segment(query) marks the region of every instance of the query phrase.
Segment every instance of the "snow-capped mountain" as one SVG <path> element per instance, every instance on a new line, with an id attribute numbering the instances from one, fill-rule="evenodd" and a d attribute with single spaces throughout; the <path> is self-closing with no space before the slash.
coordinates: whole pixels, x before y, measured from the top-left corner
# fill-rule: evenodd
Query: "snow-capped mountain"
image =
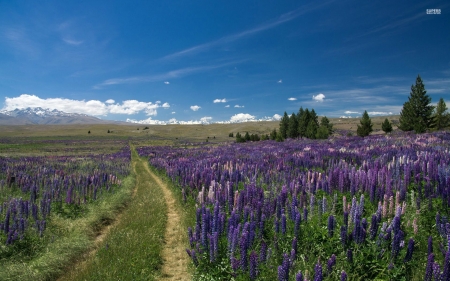
<path id="1" fill-rule="evenodd" d="M 3 110 L 0 111 L 1 114 L 4 114 L 13 117 L 35 115 L 39 116 L 43 118 L 47 117 L 51 117 L 55 116 L 62 117 L 85 116 L 89 115 L 73 113 L 68 113 L 54 109 L 53 110 L 46 108 L 40 108 L 42 107 L 31 108 L 29 107 L 24 109 L 19 109 L 17 108 L 11 111 Z"/>
<path id="2" fill-rule="evenodd" d="M 23 109 L 5 110 L 0 110 L 0 125 L 14 125 L 37 124 L 93 124 L 112 123 L 112 121 L 105 121 L 95 117 L 84 114 L 73 113 L 69 113 L 61 111 L 54 109 L 43 108 L 39 107 L 33 108 L 28 107 Z"/>

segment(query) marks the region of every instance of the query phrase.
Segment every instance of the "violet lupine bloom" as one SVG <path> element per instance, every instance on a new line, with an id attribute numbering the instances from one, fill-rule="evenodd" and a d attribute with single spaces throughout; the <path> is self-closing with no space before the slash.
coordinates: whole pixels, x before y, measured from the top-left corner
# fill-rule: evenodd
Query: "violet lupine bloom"
<path id="1" fill-rule="evenodd" d="M 445 256 L 444 265 L 443 264 L 444 268 L 441 276 L 441 280 L 447 281 L 450 280 L 450 250 L 448 250 Z"/>
<path id="2" fill-rule="evenodd" d="M 440 267 L 438 263 L 434 262 L 433 265 L 433 281 L 440 281 L 445 279 L 441 279 L 441 274 Z"/>
<path id="3" fill-rule="evenodd" d="M 315 266 L 315 272 L 313 281 L 321 281 L 323 280 L 322 267 L 320 263 L 320 261 L 318 261 L 318 262 Z"/>
<path id="4" fill-rule="evenodd" d="M 433 252 L 433 245 L 432 236 L 430 235 L 428 239 L 428 251 L 427 253 L 428 255 Z"/>
<path id="5" fill-rule="evenodd" d="M 296 279 L 294 280 L 299 281 L 304 281 L 304 278 L 302 273 L 301 272 L 300 270 L 296 275 Z"/>
<path id="6" fill-rule="evenodd" d="M 347 259 L 349 263 L 353 263 L 353 254 L 352 249 L 348 249 L 347 252 Z"/>
<path id="7" fill-rule="evenodd" d="M 347 227 L 344 225 L 342 225 L 341 228 L 340 236 L 342 245 L 345 247 L 345 246 L 347 242 Z"/>
<path id="8" fill-rule="evenodd" d="M 285 272 L 283 268 L 284 267 L 280 265 L 279 267 L 278 265 L 278 281 L 288 281 L 288 279 L 284 276 L 286 276 Z"/>
<path id="9" fill-rule="evenodd" d="M 247 232 L 243 232 L 240 241 L 240 262 L 240 266 L 243 271 L 246 271 L 248 267 L 247 251 L 248 249 L 248 234 Z"/>
<path id="10" fill-rule="evenodd" d="M 413 238 L 410 238 L 409 242 L 408 243 L 407 251 L 406 255 L 404 259 L 404 262 L 409 262 L 412 258 L 413 253 L 414 249 L 414 242 Z"/>
<path id="11" fill-rule="evenodd" d="M 266 262 L 267 258 L 267 244 L 263 241 L 262 241 L 260 250 L 259 261 L 262 262 Z"/>
<path id="12" fill-rule="evenodd" d="M 334 232 L 335 220 L 334 216 L 332 215 L 330 215 L 328 219 L 328 223 L 327 228 L 328 226 L 328 233 L 330 237 L 332 237 Z"/>
<path id="13" fill-rule="evenodd" d="M 328 273 L 331 273 L 333 268 L 336 264 L 336 258 L 335 254 L 331 254 L 333 255 L 331 256 L 327 263 L 327 267 Z"/>
<path id="14" fill-rule="evenodd" d="M 286 218 L 285 214 L 282 214 L 281 221 L 282 230 L 282 234 L 285 235 L 286 233 Z"/>
<path id="15" fill-rule="evenodd" d="M 347 281 L 347 275 L 345 271 L 343 269 L 341 273 L 340 281 Z"/>
<path id="16" fill-rule="evenodd" d="M 297 212 L 295 217 L 294 230 L 294 236 L 297 237 L 298 237 L 299 233 L 301 220 L 301 216 L 299 212 Z"/>
<path id="17" fill-rule="evenodd" d="M 378 222 L 377 217 L 374 213 L 372 216 L 370 231 L 370 238 L 371 240 L 375 239 L 376 235 L 377 235 L 378 227 Z"/>
<path id="18" fill-rule="evenodd" d="M 250 255 L 250 280 L 255 280 L 257 275 L 258 258 L 256 253 L 253 250 Z"/>
<path id="19" fill-rule="evenodd" d="M 426 268 L 425 270 L 425 274 L 424 281 L 432 281 L 433 266 L 434 262 L 434 255 L 432 252 L 428 257 Z"/>
<path id="20" fill-rule="evenodd" d="M 283 256 L 283 260 L 282 264 L 283 270 L 285 274 L 285 280 L 288 280 L 289 278 L 290 261 L 289 255 L 286 253 L 284 253 Z"/>

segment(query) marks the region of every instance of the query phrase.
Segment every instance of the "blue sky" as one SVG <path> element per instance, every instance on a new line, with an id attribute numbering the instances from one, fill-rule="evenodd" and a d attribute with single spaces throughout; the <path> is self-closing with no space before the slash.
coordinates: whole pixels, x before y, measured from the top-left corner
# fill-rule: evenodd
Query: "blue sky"
<path id="1" fill-rule="evenodd" d="M 443 1 L 256 1 L 170 1 L 79 1 L 0 1 L 0 102 L 3 110 L 27 107 L 48 107 L 70 112 L 86 113 L 105 119 L 155 122 L 180 121 L 235 121 L 267 118 L 297 111 L 300 107 L 314 109 L 318 114 L 332 117 L 347 116 L 360 117 L 365 109 L 372 115 L 398 114 L 419 73 L 434 104 L 442 96 L 450 107 L 450 3 Z M 440 9 L 440 14 L 427 14 L 427 9 Z"/>

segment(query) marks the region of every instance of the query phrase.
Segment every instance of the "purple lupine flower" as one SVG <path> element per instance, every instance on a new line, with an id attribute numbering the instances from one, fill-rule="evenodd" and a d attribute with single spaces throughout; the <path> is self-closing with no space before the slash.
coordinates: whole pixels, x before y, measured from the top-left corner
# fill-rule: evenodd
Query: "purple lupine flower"
<path id="1" fill-rule="evenodd" d="M 347 259 L 349 263 L 353 263 L 353 254 L 352 249 L 348 249 L 347 252 Z"/>
<path id="2" fill-rule="evenodd" d="M 283 253 L 283 260 L 282 265 L 283 271 L 285 275 L 284 277 L 286 281 L 288 280 L 289 276 L 290 262 L 289 255 L 287 253 Z"/>
<path id="3" fill-rule="evenodd" d="M 286 217 L 284 213 L 283 212 L 281 219 L 282 234 L 285 235 L 286 233 Z"/>
<path id="4" fill-rule="evenodd" d="M 299 212 L 297 212 L 295 217 L 294 232 L 294 236 L 297 237 L 298 237 L 299 233 L 301 220 L 301 216 Z"/>
<path id="5" fill-rule="evenodd" d="M 188 235 L 189 239 L 190 247 L 193 248 L 194 242 L 193 244 L 194 241 L 192 228 L 190 227 L 188 227 Z"/>
<path id="6" fill-rule="evenodd" d="M 336 264 L 336 258 L 335 254 L 332 254 L 332 255 L 328 261 L 327 264 L 327 269 L 328 273 L 331 273 L 333 268 Z"/>
<path id="7" fill-rule="evenodd" d="M 370 239 L 372 240 L 376 237 L 378 229 L 378 222 L 377 217 L 375 214 L 373 215 L 372 216 L 370 231 Z"/>
<path id="8" fill-rule="evenodd" d="M 343 270 L 342 269 L 340 281 L 347 281 L 347 275 L 345 271 Z"/>
<path id="9" fill-rule="evenodd" d="M 303 212 L 303 217 L 306 222 L 308 219 L 308 211 L 306 207 L 304 207 Z"/>
<path id="10" fill-rule="evenodd" d="M 393 227 L 394 236 L 396 234 L 397 234 L 400 229 L 400 218 L 399 216 L 395 216 L 392 223 Z"/>
<path id="11" fill-rule="evenodd" d="M 441 280 L 447 281 L 450 280 L 450 250 L 448 250 L 445 256 L 444 265 L 443 263 L 444 268 L 441 276 Z"/>
<path id="12" fill-rule="evenodd" d="M 347 227 L 344 225 L 342 225 L 341 228 L 340 236 L 342 245 L 345 247 L 345 246 L 347 242 Z"/>
<path id="13" fill-rule="evenodd" d="M 431 281 L 432 279 L 433 268 L 434 260 L 434 255 L 432 252 L 428 257 L 427 261 L 427 265 L 426 265 L 424 281 Z"/>
<path id="14" fill-rule="evenodd" d="M 401 240 L 402 240 L 404 235 L 402 231 L 400 229 L 397 234 L 394 235 L 394 239 L 392 241 L 392 257 L 395 258 L 398 254 L 400 250 L 400 246 Z"/>
<path id="15" fill-rule="evenodd" d="M 322 267 L 320 263 L 320 261 L 318 261 L 318 262 L 315 266 L 315 270 L 314 279 L 312 280 L 317 281 L 321 281 L 323 280 Z"/>
<path id="16" fill-rule="evenodd" d="M 348 229 L 348 222 L 349 214 L 348 212 L 344 212 L 343 214 L 344 220 L 344 227 L 345 225 Z"/>
<path id="17" fill-rule="evenodd" d="M 428 255 L 433 252 L 433 242 L 431 234 L 428 239 L 428 251 L 427 253 Z"/>
<path id="18" fill-rule="evenodd" d="M 413 253 L 414 249 L 414 242 L 413 238 L 410 238 L 409 242 L 408 243 L 407 251 L 406 255 L 404 259 L 404 262 L 409 262 L 412 258 Z"/>
<path id="19" fill-rule="evenodd" d="M 291 246 L 292 250 L 296 251 L 295 252 L 295 257 L 296 259 L 298 244 L 298 242 L 297 238 L 294 237 L 292 243 L 292 248 Z"/>
<path id="20" fill-rule="evenodd" d="M 257 275 L 258 259 L 257 255 L 253 250 L 250 255 L 250 280 L 255 280 Z"/>
<path id="21" fill-rule="evenodd" d="M 266 262 L 267 258 L 267 245 L 263 240 L 261 244 L 261 245 L 259 258 L 260 262 Z"/>
<path id="22" fill-rule="evenodd" d="M 195 250 L 192 250 L 191 253 L 191 255 L 194 265 L 197 267 L 199 263 L 198 260 Z"/>
<path id="23" fill-rule="evenodd" d="M 304 278 L 302 273 L 301 272 L 300 270 L 296 275 L 296 279 L 294 280 L 299 281 L 304 281 Z"/>
<path id="24" fill-rule="evenodd" d="M 294 263 L 294 262 L 296 259 L 296 251 L 293 249 L 291 249 L 290 257 L 289 261 L 290 259 L 290 267 L 292 267 Z"/>
<path id="25" fill-rule="evenodd" d="M 248 234 L 247 232 L 243 232 L 240 241 L 240 266 L 243 271 L 246 271 L 248 267 L 248 260 L 247 256 L 248 244 Z"/>
<path id="26" fill-rule="evenodd" d="M 240 264 L 238 260 L 234 257 L 231 257 L 231 261 L 230 259 L 232 269 L 234 273 L 235 272 L 236 273 L 238 269 Z"/>
<path id="27" fill-rule="evenodd" d="M 285 274 L 286 276 L 283 266 L 279 265 L 281 266 L 278 266 L 278 281 L 287 281 L 289 280 L 285 278 Z"/>
<path id="28" fill-rule="evenodd" d="M 433 265 L 433 281 L 440 281 L 444 279 L 441 279 L 441 274 L 440 267 L 438 263 L 434 262 Z"/>
<path id="29" fill-rule="evenodd" d="M 327 224 L 328 232 L 329 236 L 332 237 L 334 232 L 335 220 L 334 216 L 332 215 L 330 215 L 328 219 L 328 226 Z"/>

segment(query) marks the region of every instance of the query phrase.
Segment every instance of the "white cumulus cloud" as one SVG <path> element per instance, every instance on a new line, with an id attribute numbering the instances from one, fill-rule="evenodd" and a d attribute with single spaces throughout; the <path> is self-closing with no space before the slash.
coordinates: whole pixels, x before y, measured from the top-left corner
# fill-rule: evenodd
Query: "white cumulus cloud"
<path id="1" fill-rule="evenodd" d="M 225 108 L 229 108 L 230 106 L 231 105 L 226 105 Z"/>
<path id="2" fill-rule="evenodd" d="M 170 108 L 170 104 L 166 102 L 164 104 L 163 103 L 161 107 L 166 108 Z"/>
<path id="3" fill-rule="evenodd" d="M 245 113 L 241 113 L 233 115 L 230 119 L 231 122 L 244 122 L 255 121 L 255 116 Z"/>
<path id="4" fill-rule="evenodd" d="M 362 114 L 360 112 L 352 111 L 346 111 L 343 113 L 348 114 Z"/>
<path id="5" fill-rule="evenodd" d="M 233 106 L 236 108 L 244 108 L 244 106 L 238 105 Z"/>
<path id="6" fill-rule="evenodd" d="M 275 114 L 273 117 L 273 119 L 277 121 L 280 120 L 281 120 L 282 116 L 278 114 Z"/>
<path id="7" fill-rule="evenodd" d="M 171 83 L 169 81 L 165 81 L 164 84 L 169 85 Z"/>
<path id="8" fill-rule="evenodd" d="M 157 109 L 161 107 L 166 108 L 170 107 L 169 103 L 164 103 L 162 107 L 159 103 L 145 102 L 134 100 L 126 100 L 116 104 L 114 100 L 110 99 L 104 102 L 97 100 L 75 100 L 63 98 L 41 98 L 35 95 L 23 94 L 19 96 L 11 98 L 5 97 L 5 105 L 2 110 L 9 110 L 39 107 L 51 109 L 51 110 L 55 109 L 69 113 L 77 113 L 98 116 L 103 116 L 110 113 L 115 114 L 125 114 L 129 115 L 136 114 L 140 112 L 145 112 L 148 116 L 157 115 Z"/>
<path id="9" fill-rule="evenodd" d="M 294 101 L 298 99 L 296 98 L 292 97 L 287 99 L 290 101 Z"/>
<path id="10" fill-rule="evenodd" d="M 319 95 L 313 95 L 312 99 L 318 102 L 323 102 L 325 98 L 325 95 L 321 93 L 317 94 Z"/>
<path id="11" fill-rule="evenodd" d="M 227 102 L 225 98 L 221 99 L 216 99 L 212 102 L 215 103 L 226 103 Z"/>
<path id="12" fill-rule="evenodd" d="M 394 113 L 390 112 L 380 112 L 376 111 L 374 112 L 368 112 L 369 115 L 391 115 Z"/>
<path id="13" fill-rule="evenodd" d="M 282 79 L 281 79 L 276 83 L 280 83 L 281 84 L 282 83 Z"/>
<path id="14" fill-rule="evenodd" d="M 201 107 L 197 105 L 192 105 L 194 106 L 190 106 L 190 109 L 194 111 L 198 111 Z"/>

